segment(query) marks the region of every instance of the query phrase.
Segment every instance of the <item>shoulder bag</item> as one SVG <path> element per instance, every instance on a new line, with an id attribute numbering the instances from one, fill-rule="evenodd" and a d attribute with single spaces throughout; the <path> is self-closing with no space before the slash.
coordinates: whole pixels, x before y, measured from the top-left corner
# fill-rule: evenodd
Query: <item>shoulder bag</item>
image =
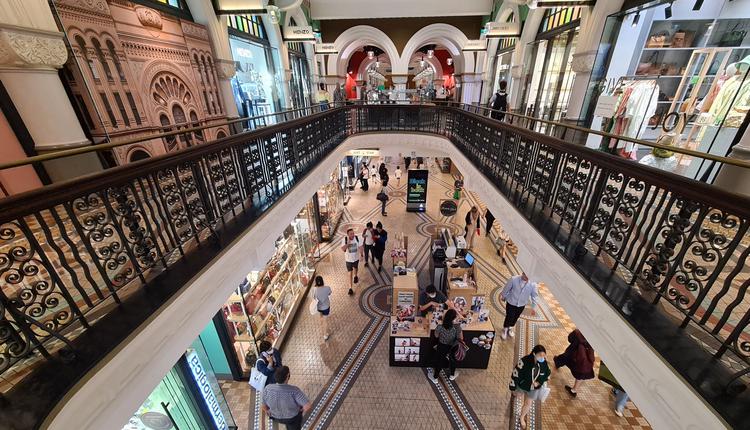
<path id="1" fill-rule="evenodd" d="M 465 343 L 463 340 L 458 340 L 458 342 L 455 348 L 454 356 L 457 362 L 458 361 L 463 361 L 469 348 Z"/>
<path id="2" fill-rule="evenodd" d="M 251 370 L 249 381 L 249 385 L 257 391 L 259 392 L 263 390 L 265 386 L 267 380 L 267 376 L 258 370 L 257 361 L 255 365 Z"/>
<path id="3" fill-rule="evenodd" d="M 539 399 L 541 402 L 545 402 L 549 395 L 551 390 L 548 386 L 549 385 L 545 382 L 538 390 L 540 390 L 539 395 Z"/>

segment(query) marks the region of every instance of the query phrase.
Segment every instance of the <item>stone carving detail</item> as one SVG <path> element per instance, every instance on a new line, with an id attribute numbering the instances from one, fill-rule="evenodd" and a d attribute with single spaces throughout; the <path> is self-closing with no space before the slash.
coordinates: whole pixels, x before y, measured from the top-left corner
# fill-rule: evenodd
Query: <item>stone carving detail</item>
<path id="1" fill-rule="evenodd" d="M 136 7 L 135 10 L 137 16 L 141 24 L 145 27 L 150 27 L 161 31 L 163 25 L 160 13 L 158 11 L 145 7 Z"/>
<path id="2" fill-rule="evenodd" d="M 571 69 L 576 73 L 588 73 L 592 71 L 593 67 L 596 57 L 596 51 L 590 51 L 586 52 L 576 53 L 572 55 Z"/>
<path id="3" fill-rule="evenodd" d="M 216 66 L 216 72 L 219 79 L 229 80 L 235 75 L 236 71 L 235 63 L 233 61 L 225 60 L 216 60 L 215 64 Z"/>
<path id="4" fill-rule="evenodd" d="M 86 9 L 98 12 L 104 13 L 108 13 L 108 8 L 107 4 L 105 0 L 55 0 L 58 2 L 72 6 Z"/>
<path id="5" fill-rule="evenodd" d="M 181 21 L 182 32 L 186 35 L 191 36 L 195 38 L 208 41 L 209 39 L 207 30 L 204 27 L 186 22 L 185 21 Z"/>
<path id="6" fill-rule="evenodd" d="M 62 39 L 62 34 L 56 35 L 52 33 L 38 34 L 12 31 L 7 29 L 0 29 L 0 64 L 24 67 L 48 67 L 59 68 L 63 66 L 67 59 L 67 50 Z"/>

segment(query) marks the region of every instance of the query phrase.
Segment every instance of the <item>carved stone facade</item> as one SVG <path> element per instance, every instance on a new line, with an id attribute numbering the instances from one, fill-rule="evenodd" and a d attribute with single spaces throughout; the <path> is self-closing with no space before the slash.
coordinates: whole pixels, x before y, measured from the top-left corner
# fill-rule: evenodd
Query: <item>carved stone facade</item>
<path id="1" fill-rule="evenodd" d="M 63 33 L 34 30 L 0 24 L 0 65 L 18 67 L 47 68 L 60 68 L 65 64 L 68 54 L 63 39 Z"/>
<path id="2" fill-rule="evenodd" d="M 85 125 L 95 142 L 125 140 L 157 133 L 220 122 L 226 119 L 224 104 L 220 98 L 217 73 L 224 76 L 226 67 L 215 63 L 206 27 L 148 7 L 125 0 L 54 0 L 59 16 L 72 47 L 66 64 L 64 55 L 59 64 L 65 64 L 64 77 Z M 203 132 L 155 139 L 114 149 L 114 162 L 119 164 L 158 155 L 215 139 L 218 134 L 228 135 L 228 130 L 225 126 L 207 129 Z M 4 45 L 0 42 L 0 59 Z"/>

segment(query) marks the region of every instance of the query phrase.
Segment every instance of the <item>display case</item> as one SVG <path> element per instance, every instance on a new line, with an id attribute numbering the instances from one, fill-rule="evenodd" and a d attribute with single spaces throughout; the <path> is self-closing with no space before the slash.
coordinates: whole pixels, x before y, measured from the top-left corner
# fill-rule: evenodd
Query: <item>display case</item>
<path id="1" fill-rule="evenodd" d="M 312 248 L 311 231 L 303 210 L 277 241 L 275 254 L 263 270 L 250 272 L 229 298 L 222 310 L 230 340 L 243 373 L 248 374 L 257 354 L 256 345 L 263 340 L 269 340 L 276 348 L 280 345 L 288 329 L 291 318 L 296 312 L 309 286 L 314 273 L 311 256 Z"/>
<path id="2" fill-rule="evenodd" d="M 335 234 L 339 222 L 343 213 L 343 192 L 338 177 L 338 173 L 335 173 L 330 181 L 318 190 L 316 194 L 318 205 L 318 221 L 320 228 L 320 236 L 322 241 L 330 241 Z"/>

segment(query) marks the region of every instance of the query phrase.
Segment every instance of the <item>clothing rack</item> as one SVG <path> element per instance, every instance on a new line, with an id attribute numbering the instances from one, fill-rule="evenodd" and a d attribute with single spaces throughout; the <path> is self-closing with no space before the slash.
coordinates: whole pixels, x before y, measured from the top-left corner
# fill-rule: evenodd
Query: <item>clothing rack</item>
<path id="1" fill-rule="evenodd" d="M 656 82 L 663 74 L 659 74 L 657 75 L 626 75 L 619 78 L 613 89 L 613 91 L 620 86 L 621 83 L 626 80 L 638 81 L 639 80 L 653 80 Z M 632 138 L 639 139 L 640 135 L 645 119 L 645 115 L 641 120 L 641 122 L 638 127 L 638 134 Z M 649 96 L 649 101 L 653 96 L 653 94 L 658 84 L 653 86 L 651 94 Z"/>

